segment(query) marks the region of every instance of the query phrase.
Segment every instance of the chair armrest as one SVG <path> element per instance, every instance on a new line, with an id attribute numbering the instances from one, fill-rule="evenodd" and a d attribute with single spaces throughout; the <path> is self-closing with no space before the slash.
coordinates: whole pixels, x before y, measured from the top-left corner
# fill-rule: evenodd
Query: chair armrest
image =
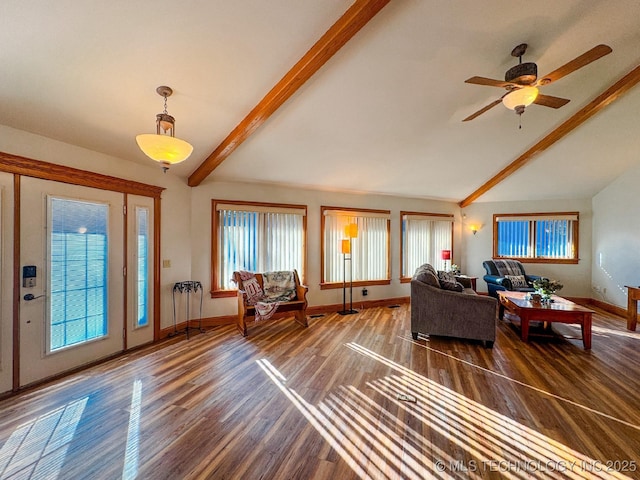
<path id="1" fill-rule="evenodd" d="M 543 278 L 542 276 L 534 275 L 525 275 L 525 279 L 530 286 L 534 286 L 532 285 L 534 281 Z"/>
<path id="2" fill-rule="evenodd" d="M 491 275 L 485 275 L 483 278 L 487 284 L 494 284 L 502 286 L 508 290 L 512 290 L 513 288 L 510 279 L 506 278 L 507 277 L 502 277 Z"/>
<path id="3" fill-rule="evenodd" d="M 296 295 L 298 300 L 305 300 L 306 302 L 306 294 L 308 291 L 308 287 L 305 285 L 296 284 Z"/>

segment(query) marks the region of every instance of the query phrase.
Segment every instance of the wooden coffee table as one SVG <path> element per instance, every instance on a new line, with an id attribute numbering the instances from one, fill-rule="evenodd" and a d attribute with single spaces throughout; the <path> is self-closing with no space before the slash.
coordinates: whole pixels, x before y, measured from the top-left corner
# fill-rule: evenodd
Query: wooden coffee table
<path id="1" fill-rule="evenodd" d="M 505 309 L 518 316 L 521 321 L 521 339 L 526 342 L 529 335 L 529 326 L 531 321 L 555 322 L 571 324 L 577 324 L 581 326 L 584 349 L 587 350 L 591 348 L 591 332 L 593 311 L 554 294 L 552 303 L 532 302 L 526 299 L 527 293 L 523 292 L 503 291 L 498 291 L 500 303 L 500 318 L 502 318 Z"/>

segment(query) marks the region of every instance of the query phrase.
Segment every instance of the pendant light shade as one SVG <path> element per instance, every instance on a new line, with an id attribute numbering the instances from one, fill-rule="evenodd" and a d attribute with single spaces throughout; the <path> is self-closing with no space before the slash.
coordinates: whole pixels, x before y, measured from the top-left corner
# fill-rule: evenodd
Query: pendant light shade
<path id="1" fill-rule="evenodd" d="M 190 156 L 194 148 L 187 142 L 169 135 L 157 134 L 141 134 L 136 137 L 136 141 L 141 150 L 150 158 L 161 163 L 170 165 L 182 162 Z"/>
<path id="2" fill-rule="evenodd" d="M 162 164 L 165 172 L 171 165 L 179 163 L 185 160 L 191 155 L 193 148 L 188 142 L 175 137 L 175 119 L 167 113 L 167 97 L 173 93 L 172 88 L 165 86 L 161 86 L 156 89 L 158 94 L 164 97 L 164 112 L 156 115 L 156 134 L 141 134 L 136 136 L 136 141 L 141 150 L 151 159 Z"/>

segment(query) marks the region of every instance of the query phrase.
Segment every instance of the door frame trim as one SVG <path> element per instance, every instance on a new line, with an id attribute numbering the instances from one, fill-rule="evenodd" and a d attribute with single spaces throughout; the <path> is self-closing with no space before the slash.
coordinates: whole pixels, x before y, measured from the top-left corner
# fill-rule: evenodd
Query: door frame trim
<path id="1" fill-rule="evenodd" d="M 122 193 L 126 203 L 127 193 L 154 198 L 154 214 L 153 235 L 155 243 L 153 263 L 154 282 L 154 342 L 160 338 L 160 270 L 161 194 L 166 188 L 56 164 L 11 154 L 0 151 L 0 172 L 10 173 L 14 175 L 14 199 L 13 222 L 14 226 L 13 251 L 13 359 L 12 389 L 14 392 L 20 389 L 20 241 L 21 236 L 20 225 L 20 213 L 21 177 L 26 176 L 40 179 Z M 124 230 L 126 236 L 127 226 L 125 221 Z M 125 294 L 126 301 L 126 282 L 124 282 Z M 124 253 L 126 262 L 126 250 Z"/>

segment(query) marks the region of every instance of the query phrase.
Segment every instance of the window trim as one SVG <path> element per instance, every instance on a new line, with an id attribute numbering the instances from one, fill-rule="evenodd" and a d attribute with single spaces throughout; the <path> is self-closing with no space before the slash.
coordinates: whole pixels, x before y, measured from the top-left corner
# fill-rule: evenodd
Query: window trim
<path id="1" fill-rule="evenodd" d="M 150 240 L 152 236 L 150 220 L 151 216 L 151 209 L 147 206 L 133 205 L 134 219 L 134 233 L 136 240 L 135 250 L 136 250 L 135 256 L 136 264 L 133 271 L 134 278 L 133 282 L 135 286 L 135 295 L 138 300 L 134 301 L 135 309 L 135 314 L 133 320 L 133 329 L 135 330 L 148 328 L 151 324 L 151 318 L 149 313 L 152 302 L 151 288 L 152 284 L 149 281 L 153 276 L 149 254 L 149 250 L 152 248 Z M 139 298 L 139 266 L 140 262 L 139 249 L 139 232 L 140 220 L 139 213 L 143 211 L 146 212 L 146 221 L 147 225 L 146 240 L 146 264 L 147 269 L 146 288 L 146 310 L 145 315 L 147 319 L 147 324 L 139 324 L 140 306 L 138 302 Z"/>
<path id="2" fill-rule="evenodd" d="M 221 289 L 219 283 L 220 267 L 218 259 L 218 241 L 220 233 L 219 217 L 217 214 L 219 205 L 229 205 L 243 207 L 255 207 L 259 209 L 288 209 L 303 210 L 303 243 L 302 247 L 303 257 L 302 261 L 304 270 L 301 282 L 306 285 L 307 265 L 307 205 L 295 204 L 274 203 L 233 200 L 211 199 L 211 246 L 210 250 L 211 254 L 211 283 L 210 294 L 211 298 L 218 298 L 233 297 L 237 296 L 237 289 L 229 290 Z"/>
<path id="3" fill-rule="evenodd" d="M 579 254 L 579 212 L 551 212 L 521 213 L 493 214 L 493 259 L 513 259 L 525 263 L 554 264 L 578 264 L 580 259 Z M 551 258 L 504 256 L 498 256 L 498 218 L 505 217 L 530 217 L 533 219 L 536 217 L 558 217 L 558 219 L 565 219 L 570 216 L 576 217 L 573 227 L 574 249 L 574 258 Z"/>
<path id="4" fill-rule="evenodd" d="M 454 236 L 455 217 L 453 214 L 435 213 L 406 211 L 400 211 L 400 222 L 399 226 L 400 236 L 399 234 L 400 243 L 399 247 L 400 251 L 400 283 L 409 283 L 413 276 L 404 276 L 402 271 L 404 263 L 404 237 L 403 222 L 405 216 L 437 217 L 443 219 L 447 218 L 451 220 L 451 257 L 453 262 L 455 241 Z"/>
<path id="5" fill-rule="evenodd" d="M 390 245 L 391 239 L 391 210 L 340 207 L 328 206 L 321 206 L 320 251 L 320 273 L 321 277 L 320 290 L 343 288 L 343 282 L 325 282 L 324 274 L 325 256 L 325 212 L 334 210 L 348 214 L 368 214 L 387 215 L 387 233 L 386 250 L 387 260 L 386 279 L 359 281 L 355 281 L 351 284 L 356 287 L 383 285 L 391 285 L 391 249 Z"/>
<path id="6" fill-rule="evenodd" d="M 44 353 L 45 357 L 51 356 L 85 346 L 89 344 L 106 340 L 111 337 L 109 310 L 109 278 L 110 272 L 109 267 L 111 251 L 110 222 L 110 217 L 113 206 L 111 202 L 100 200 L 91 200 L 80 197 L 72 197 L 48 193 L 45 197 L 46 205 L 46 249 L 44 259 L 44 266 L 42 270 L 45 289 L 47 295 L 45 309 L 44 333 L 45 346 Z M 53 204 L 56 200 L 71 202 L 99 205 L 106 208 L 105 239 L 105 252 L 104 283 L 103 288 L 106 304 L 103 311 L 104 315 L 104 334 L 77 342 L 61 346 L 57 348 L 52 348 L 52 331 L 53 309 L 52 305 L 53 297 L 52 274 L 52 241 L 54 232 L 53 223 Z M 86 327 L 86 316 L 84 319 Z"/>

